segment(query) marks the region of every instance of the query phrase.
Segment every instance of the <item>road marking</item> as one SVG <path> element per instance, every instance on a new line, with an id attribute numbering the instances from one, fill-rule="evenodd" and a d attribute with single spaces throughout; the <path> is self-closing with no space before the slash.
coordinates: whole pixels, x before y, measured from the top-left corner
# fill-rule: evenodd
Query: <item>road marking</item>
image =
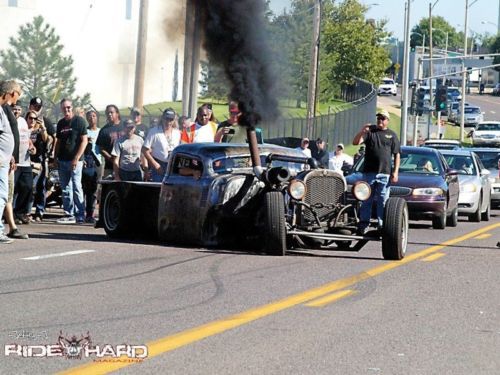
<path id="1" fill-rule="evenodd" d="M 444 248 L 475 237 L 483 233 L 500 227 L 500 222 L 458 237 L 409 255 L 399 261 L 388 262 L 356 275 L 334 281 L 318 287 L 305 291 L 265 305 L 261 306 L 218 320 L 147 343 L 148 349 L 148 358 L 152 358 L 165 353 L 237 327 L 323 296 L 349 287 L 357 283 L 437 252 Z M 74 374 L 83 375 L 106 374 L 134 364 L 125 362 L 92 362 L 58 373 L 62 374 Z"/>
<path id="2" fill-rule="evenodd" d="M 445 253 L 436 253 L 422 259 L 422 261 L 427 262 L 435 261 L 436 260 L 446 255 Z"/>
<path id="3" fill-rule="evenodd" d="M 334 302 L 338 300 L 354 294 L 358 292 L 351 290 L 343 290 L 345 291 L 340 291 L 312 301 L 305 304 L 305 306 L 314 307 L 322 307 L 326 305 Z"/>
<path id="4" fill-rule="evenodd" d="M 74 250 L 76 251 L 71 251 L 59 253 L 55 253 L 37 256 L 22 258 L 20 259 L 25 260 L 39 260 L 52 258 L 57 257 L 61 257 L 65 256 L 82 254 L 87 253 L 95 252 L 95 250 Z"/>
<path id="5" fill-rule="evenodd" d="M 492 236 L 490 233 L 484 233 L 486 234 L 482 234 L 474 238 L 477 239 L 484 239 L 488 238 Z"/>
<path id="6" fill-rule="evenodd" d="M 496 111 L 490 111 L 491 114 L 496 114 Z"/>

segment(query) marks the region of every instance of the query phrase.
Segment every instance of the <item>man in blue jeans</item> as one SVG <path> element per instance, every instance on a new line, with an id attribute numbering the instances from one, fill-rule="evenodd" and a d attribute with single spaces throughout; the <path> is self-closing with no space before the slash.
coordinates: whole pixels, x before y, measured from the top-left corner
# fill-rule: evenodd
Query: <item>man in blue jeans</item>
<path id="1" fill-rule="evenodd" d="M 363 180 L 370 184 L 372 191 L 369 199 L 361 203 L 360 214 L 360 221 L 358 225 L 358 235 L 364 235 L 367 231 L 370 223 L 373 199 L 377 201 L 377 218 L 378 222 L 377 227 L 380 231 L 383 227 L 384 207 L 390 192 L 389 186 L 391 182 L 397 182 L 400 163 L 400 157 L 401 149 L 399 140 L 395 132 L 387 128 L 391 117 L 387 111 L 383 110 L 378 112 L 376 116 L 377 120 L 377 125 L 367 124 L 363 125 L 361 131 L 357 133 L 353 140 L 353 145 L 361 145 L 363 142 L 366 146 L 363 170 Z"/>
<path id="2" fill-rule="evenodd" d="M 85 210 L 82 183 L 83 155 L 88 142 L 87 131 L 88 124 L 84 118 L 73 114 L 72 100 L 62 99 L 60 103 L 61 110 L 64 116 L 57 124 L 56 137 L 54 149 L 54 159 L 57 163 L 62 191 L 63 206 L 66 216 L 56 221 L 59 223 L 64 224 L 84 223 Z"/>

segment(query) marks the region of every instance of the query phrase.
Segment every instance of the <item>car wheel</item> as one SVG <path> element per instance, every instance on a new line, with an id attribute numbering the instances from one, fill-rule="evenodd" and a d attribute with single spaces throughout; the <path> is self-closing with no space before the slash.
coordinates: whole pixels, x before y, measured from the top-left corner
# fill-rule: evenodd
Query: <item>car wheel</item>
<path id="1" fill-rule="evenodd" d="M 480 222 L 481 220 L 481 211 L 482 201 L 482 197 L 481 197 L 478 203 L 478 205 L 477 210 L 473 213 L 469 215 L 469 221 L 472 222 Z"/>
<path id="2" fill-rule="evenodd" d="M 273 191 L 266 193 L 264 199 L 264 207 L 265 211 L 264 224 L 265 225 L 264 232 L 264 248 L 267 253 L 271 255 L 284 256 L 286 251 L 286 231 L 285 212 L 283 196 L 281 192 Z"/>
<path id="3" fill-rule="evenodd" d="M 491 203 L 488 203 L 488 205 L 485 212 L 483 214 L 482 212 L 481 219 L 484 221 L 488 221 L 490 220 L 491 208 Z"/>
<path id="4" fill-rule="evenodd" d="M 107 192 L 102 200 L 103 204 L 103 216 L 102 221 L 104 229 L 108 236 L 115 238 L 123 237 L 127 231 L 126 218 L 123 200 L 119 191 L 116 187 L 112 187 Z"/>
<path id="5" fill-rule="evenodd" d="M 458 207 L 457 207 L 452 211 L 451 215 L 447 218 L 447 226 L 452 227 L 456 227 L 458 224 Z"/>
<path id="6" fill-rule="evenodd" d="M 405 199 L 393 197 L 388 199 L 385 206 L 384 219 L 384 225 L 382 235 L 382 253 L 385 260 L 400 260 L 405 257 L 408 239 L 408 231 L 409 225 L 408 221 L 409 217 L 407 205 Z"/>

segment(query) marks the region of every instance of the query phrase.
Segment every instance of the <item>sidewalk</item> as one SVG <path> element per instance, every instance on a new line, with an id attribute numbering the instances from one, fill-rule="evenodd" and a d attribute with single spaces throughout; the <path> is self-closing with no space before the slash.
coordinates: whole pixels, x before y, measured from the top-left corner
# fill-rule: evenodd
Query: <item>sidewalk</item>
<path id="1" fill-rule="evenodd" d="M 400 103 L 396 101 L 393 97 L 379 96 L 377 99 L 377 108 L 385 109 L 386 110 L 391 114 L 398 115 L 396 116 L 401 117 Z"/>

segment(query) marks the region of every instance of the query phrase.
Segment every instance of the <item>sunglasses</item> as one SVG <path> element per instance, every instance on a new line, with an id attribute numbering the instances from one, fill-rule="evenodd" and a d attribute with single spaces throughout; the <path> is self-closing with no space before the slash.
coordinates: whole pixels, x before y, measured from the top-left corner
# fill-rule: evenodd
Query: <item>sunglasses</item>
<path id="1" fill-rule="evenodd" d="M 63 109 L 69 110 L 72 109 L 72 106 L 67 106 L 63 107 Z"/>
<path id="2" fill-rule="evenodd" d="M 31 117 L 30 115 L 29 119 L 32 120 L 37 120 L 37 117 Z"/>

